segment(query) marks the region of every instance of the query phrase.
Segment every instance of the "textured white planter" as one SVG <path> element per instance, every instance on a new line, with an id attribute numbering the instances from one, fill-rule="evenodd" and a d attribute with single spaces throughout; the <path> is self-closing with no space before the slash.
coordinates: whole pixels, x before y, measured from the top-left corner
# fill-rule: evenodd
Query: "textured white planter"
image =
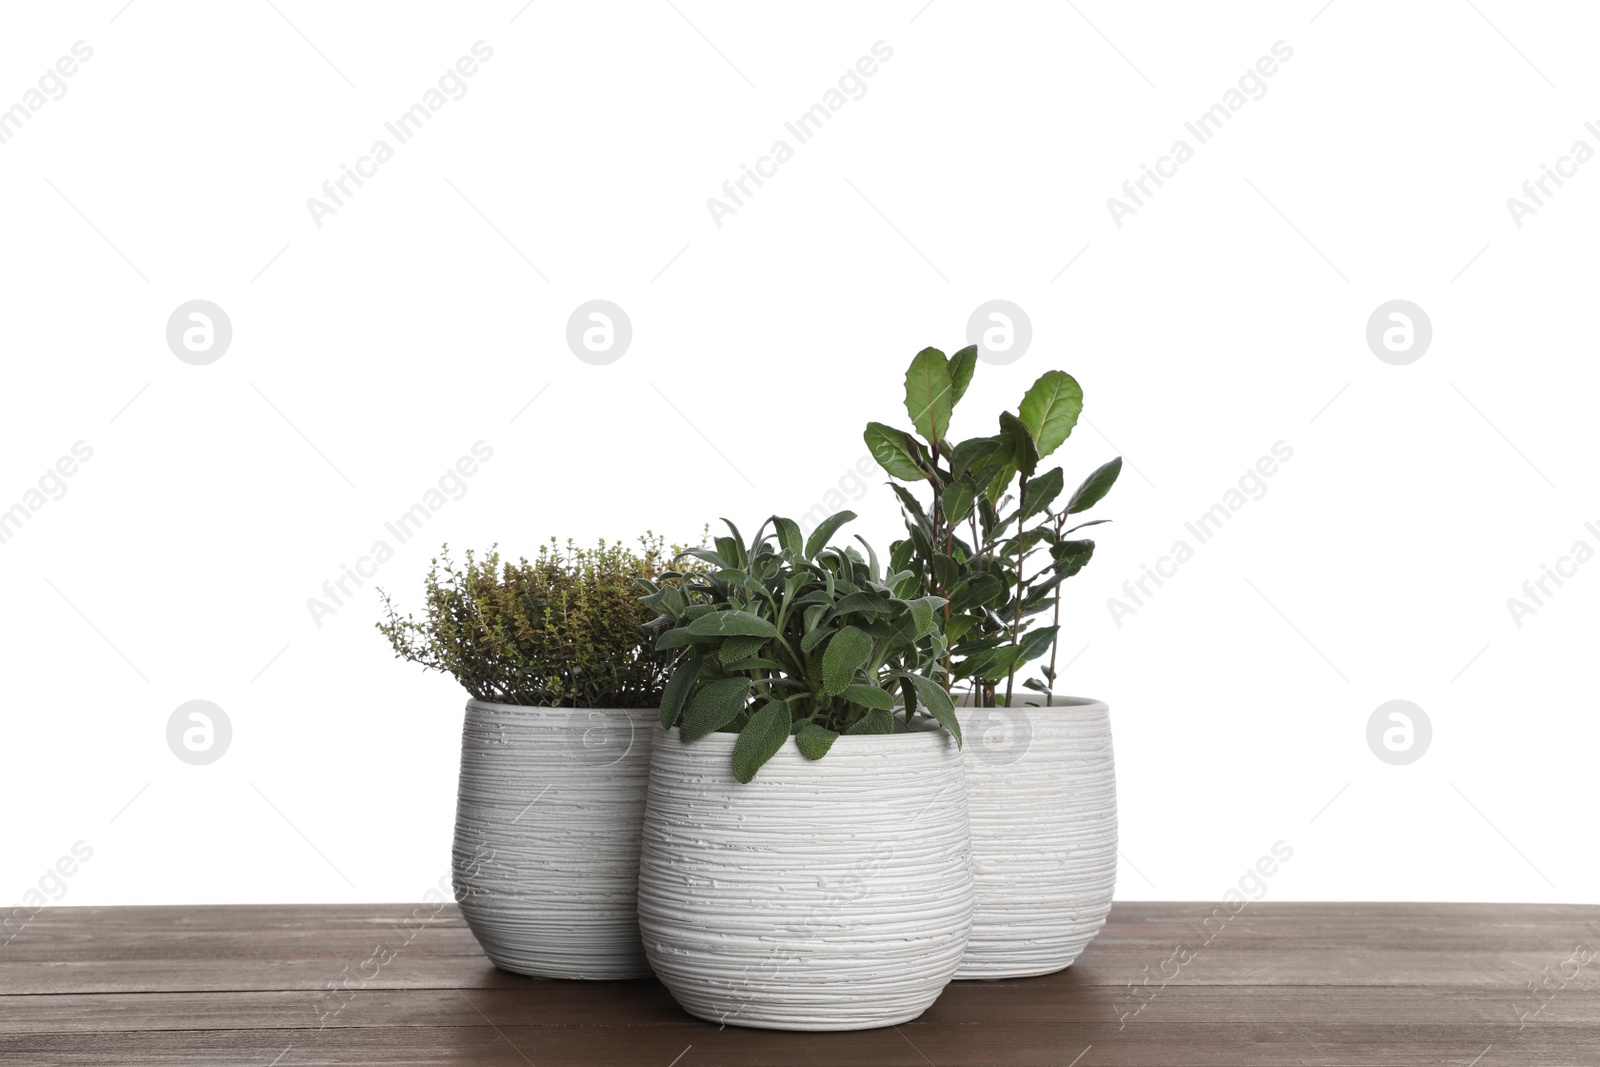
<path id="1" fill-rule="evenodd" d="M 574 709 L 516 706 L 472 700 L 467 703 L 453 860 L 454 885 L 462 913 L 489 958 L 502 969 L 547 978 L 621 979 L 650 974 L 637 928 L 636 895 L 640 836 L 651 741 L 660 728 L 657 709 Z"/>
<path id="2" fill-rule="evenodd" d="M 733 780 L 730 761 L 736 735 L 717 733 L 685 746 L 675 731 L 657 737 L 653 748 L 640 870 L 639 919 L 651 966 L 680 1004 L 691 1014 L 722 1024 L 786 1030 L 851 1030 L 886 1026 L 915 1018 L 931 1004 L 954 974 L 966 948 L 973 901 L 963 764 L 954 740 L 940 730 L 839 738 L 822 761 L 807 761 L 790 742 L 745 786 Z"/>
<path id="3" fill-rule="evenodd" d="M 1117 832 L 1114 764 L 1108 705 L 1098 701 L 1057 696 L 1053 707 L 961 708 L 972 841 L 976 906 L 967 955 L 956 975 L 957 979 L 992 979 L 1046 974 L 1069 967 L 1099 931 L 1111 906 L 1117 866 Z"/>

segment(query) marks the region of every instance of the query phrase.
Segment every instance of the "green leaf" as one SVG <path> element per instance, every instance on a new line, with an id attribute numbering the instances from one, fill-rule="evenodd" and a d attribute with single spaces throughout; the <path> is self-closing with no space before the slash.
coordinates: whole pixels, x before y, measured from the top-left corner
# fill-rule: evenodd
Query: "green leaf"
<path id="1" fill-rule="evenodd" d="M 869 709 L 892 710 L 894 703 L 893 694 L 875 685 L 853 684 L 846 687 L 840 695 L 847 702 L 860 705 Z"/>
<path id="2" fill-rule="evenodd" d="M 687 660 L 674 671 L 663 691 L 660 718 L 663 728 L 670 729 L 675 724 L 682 710 L 687 696 L 702 667 L 703 658 L 694 657 Z"/>
<path id="3" fill-rule="evenodd" d="M 1002 433 L 1012 444 L 1014 448 L 1012 462 L 1022 474 L 1031 477 L 1035 470 L 1041 454 L 1027 426 L 1018 416 L 1008 412 L 1002 412 L 999 421 Z"/>
<path id="4" fill-rule="evenodd" d="M 807 723 L 794 735 L 797 746 L 804 757 L 810 760 L 821 759 L 829 750 L 839 735 L 836 731 L 822 727 L 813 723 Z"/>
<path id="5" fill-rule="evenodd" d="M 679 587 L 667 585 L 640 599 L 642 603 L 663 614 L 673 616 L 681 614 L 688 605 L 687 597 Z"/>
<path id="6" fill-rule="evenodd" d="M 868 576 L 871 581 L 876 582 L 881 580 L 881 576 L 879 560 L 876 552 L 872 545 L 863 537 L 857 533 L 854 538 L 866 549 L 868 556 Z"/>
<path id="7" fill-rule="evenodd" d="M 1064 477 L 1062 469 L 1057 467 L 1043 475 L 1030 479 L 1027 489 L 1027 499 L 1019 521 L 1025 523 L 1027 519 L 1045 510 L 1060 493 L 1064 485 Z"/>
<path id="8" fill-rule="evenodd" d="M 847 626 L 836 633 L 830 641 L 823 657 L 822 668 L 823 692 L 831 696 L 839 695 L 853 682 L 856 671 L 867 663 L 872 651 L 872 639 L 862 630 L 853 626 Z"/>
<path id="9" fill-rule="evenodd" d="M 803 541 L 799 526 L 791 519 L 773 516 L 772 521 L 775 527 L 780 544 L 785 552 L 800 555 L 803 550 Z"/>
<path id="10" fill-rule="evenodd" d="M 953 382 L 950 368 L 943 352 L 933 348 L 924 348 L 912 361 L 905 377 L 905 406 L 914 425 L 923 438 L 931 444 L 941 442 L 948 430 L 953 402 Z"/>
<path id="11" fill-rule="evenodd" d="M 932 680 L 919 675 L 909 674 L 904 676 L 915 689 L 919 701 L 924 708 L 961 743 L 962 737 L 960 726 L 950 696 L 941 685 Z"/>
<path id="12" fill-rule="evenodd" d="M 1062 542 L 1053 549 L 1051 553 L 1059 567 L 1064 568 L 1064 577 L 1074 576 L 1085 567 L 1092 557 L 1095 545 L 1092 540 L 1083 539 Z"/>
<path id="13" fill-rule="evenodd" d="M 749 783 L 760 768 L 779 750 L 790 735 L 792 722 L 788 705 L 782 701 L 770 700 L 751 715 L 748 722 L 740 733 L 732 755 L 733 776 L 741 783 Z"/>
<path id="14" fill-rule="evenodd" d="M 788 669 L 781 663 L 768 658 L 758 657 L 753 657 L 727 664 L 724 669 L 730 673 L 743 673 L 758 670 L 767 670 L 782 673 Z"/>
<path id="15" fill-rule="evenodd" d="M 721 662 L 726 665 L 752 656 L 766 644 L 769 638 L 754 636 L 739 636 L 726 639 L 721 645 L 718 655 Z"/>
<path id="16" fill-rule="evenodd" d="M 951 401 L 952 407 L 961 399 L 970 384 L 978 359 L 978 345 L 969 345 L 952 355 L 949 359 L 948 364 L 952 387 Z"/>
<path id="17" fill-rule="evenodd" d="M 814 559 L 820 550 L 824 548 L 837 530 L 846 523 L 856 518 L 856 513 L 846 510 L 831 515 L 815 528 L 806 543 L 804 554 L 806 559 Z"/>
<path id="18" fill-rule="evenodd" d="M 1067 514 L 1074 514 L 1087 510 L 1102 499 L 1114 485 L 1120 473 L 1123 462 L 1121 457 L 1116 457 L 1093 472 L 1080 486 L 1070 498 L 1067 509 Z"/>
<path id="19" fill-rule="evenodd" d="M 915 519 L 920 528 L 925 532 L 931 531 L 932 526 L 928 516 L 919 501 L 905 487 L 891 483 L 890 488 L 899 499 L 908 516 Z"/>
<path id="20" fill-rule="evenodd" d="M 718 611 L 697 618 L 685 628 L 695 637 L 744 636 L 771 638 L 778 636 L 778 630 L 772 623 L 748 612 L 730 609 Z"/>
<path id="21" fill-rule="evenodd" d="M 800 649 L 803 654 L 809 655 L 815 648 L 819 644 L 834 632 L 830 628 L 820 627 L 806 632 L 800 641 Z"/>
<path id="22" fill-rule="evenodd" d="M 1072 376 L 1061 371 L 1046 371 L 1029 389 L 1019 407 L 1018 414 L 1036 445 L 1040 457 L 1050 455 L 1067 439 L 1077 422 L 1083 406 L 1083 394 L 1080 386 Z"/>
<path id="23" fill-rule="evenodd" d="M 964 521 L 970 513 L 976 499 L 976 485 L 970 477 L 963 477 L 950 484 L 942 493 L 942 504 L 945 522 L 952 525 Z"/>
<path id="24" fill-rule="evenodd" d="M 684 712 L 680 735 L 684 742 L 693 741 L 723 728 L 733 721 L 745 708 L 749 687 L 749 679 L 734 678 L 717 680 L 702 685 L 693 696 Z"/>
<path id="25" fill-rule="evenodd" d="M 701 548 L 691 548 L 684 551 L 674 558 L 680 559 L 684 556 L 690 556 L 719 567 L 728 567 L 736 565 L 736 561 L 725 559 L 713 550 Z"/>
<path id="26" fill-rule="evenodd" d="M 733 537 L 727 536 L 718 536 L 713 539 L 718 554 L 725 562 L 725 567 L 732 570 L 738 570 L 745 565 L 743 542 Z"/>
<path id="27" fill-rule="evenodd" d="M 1027 631 L 1020 640 L 1020 650 L 1014 662 L 1014 666 L 1019 666 L 1038 657 L 1048 650 L 1059 628 L 1055 625 Z"/>
<path id="28" fill-rule="evenodd" d="M 834 609 L 836 616 L 854 612 L 861 612 L 874 615 L 888 615 L 892 613 L 890 599 L 879 593 L 867 591 L 859 591 L 846 596 L 836 604 Z"/>
<path id="29" fill-rule="evenodd" d="M 1014 464 L 1009 463 L 995 470 L 985 490 L 986 498 L 991 509 L 998 508 L 1000 499 L 1003 497 L 1018 473 L 1018 467 Z"/>
<path id="30" fill-rule="evenodd" d="M 891 712 L 876 709 L 871 711 L 863 718 L 850 726 L 843 732 L 847 735 L 882 734 L 893 733 L 895 721 Z"/>
<path id="31" fill-rule="evenodd" d="M 926 597 L 913 600 L 900 602 L 907 610 L 911 617 L 913 625 L 913 641 L 919 640 L 933 629 L 935 625 L 934 609 L 927 601 L 938 598 Z"/>
<path id="32" fill-rule="evenodd" d="M 952 591 L 951 601 L 952 611 L 964 612 L 976 607 L 989 607 L 1005 593 L 1005 584 L 993 574 L 979 573 L 966 579 Z"/>
<path id="33" fill-rule="evenodd" d="M 949 461 L 952 472 L 958 475 L 972 468 L 981 461 L 1002 449 L 1004 444 L 1000 439 L 993 437 L 982 437 L 967 440 L 956 445 L 949 453 Z"/>
<path id="34" fill-rule="evenodd" d="M 700 639 L 697 635 L 691 633 L 687 625 L 663 632 L 657 639 L 654 646 L 655 650 L 662 651 L 688 646 Z"/>
<path id="35" fill-rule="evenodd" d="M 908 481 L 923 481 L 927 476 L 917 462 L 907 440 L 908 436 L 905 432 L 876 422 L 869 422 L 863 436 L 866 444 L 873 457 L 891 476 Z"/>

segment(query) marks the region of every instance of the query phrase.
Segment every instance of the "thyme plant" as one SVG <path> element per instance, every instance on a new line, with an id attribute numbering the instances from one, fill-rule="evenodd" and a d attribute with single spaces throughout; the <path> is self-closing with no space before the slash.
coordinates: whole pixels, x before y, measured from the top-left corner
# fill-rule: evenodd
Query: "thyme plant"
<path id="1" fill-rule="evenodd" d="M 640 538 L 638 549 L 602 540 L 593 549 L 552 540 L 540 548 L 534 560 L 503 561 L 495 548 L 480 557 L 468 550 L 460 567 L 450 557 L 447 545 L 432 563 L 425 582 L 425 614 L 421 620 L 398 614 L 388 594 L 380 591 L 388 619 L 376 626 L 390 642 L 397 657 L 454 676 L 475 699 L 505 703 L 553 707 L 636 708 L 657 706 L 673 659 L 653 647 L 654 635 L 643 629 L 655 614 L 638 600 L 637 581 L 657 579 L 666 568 L 668 556 L 662 538 L 648 534 Z"/>

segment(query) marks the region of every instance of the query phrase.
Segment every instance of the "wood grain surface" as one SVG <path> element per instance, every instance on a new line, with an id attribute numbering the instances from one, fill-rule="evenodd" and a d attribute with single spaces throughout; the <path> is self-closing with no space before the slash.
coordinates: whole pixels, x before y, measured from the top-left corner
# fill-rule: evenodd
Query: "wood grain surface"
<path id="1" fill-rule="evenodd" d="M 1249 903 L 1235 915 L 1208 904 L 1118 903 L 1102 933 L 1067 972 L 1030 979 L 953 983 L 923 1017 L 895 1028 L 839 1034 L 794 1034 L 717 1027 L 686 1015 L 655 980 L 587 983 L 531 979 L 498 971 L 486 959 L 452 905 L 436 913 L 426 905 L 55 908 L 40 912 L 0 949 L 0 1063 L 8 1065 L 235 1065 L 297 1067 L 313 1064 L 761 1067 L 784 1065 L 946 1067 L 1174 1065 L 1395 1065 L 1590 1065 L 1600 1067 L 1600 908 L 1558 905 Z"/>

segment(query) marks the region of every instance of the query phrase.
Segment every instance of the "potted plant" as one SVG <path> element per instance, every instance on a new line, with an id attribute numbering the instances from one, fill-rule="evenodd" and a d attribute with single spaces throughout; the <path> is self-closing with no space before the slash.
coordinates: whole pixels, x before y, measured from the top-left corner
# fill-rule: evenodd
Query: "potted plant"
<path id="1" fill-rule="evenodd" d="M 664 691 L 647 795 L 639 884 L 639 923 L 652 968 L 689 1013 L 718 1023 L 791 1030 L 850 1030 L 890 1025 L 920 1016 L 951 978 L 965 953 L 973 900 L 959 722 L 938 673 L 944 650 L 941 598 L 921 592 L 916 576 L 906 571 L 883 574 L 875 552 L 827 546 L 852 513 L 840 512 L 826 520 L 805 540 L 795 522 L 774 516 L 747 544 L 733 524 L 711 549 L 690 551 L 710 568 L 651 589 L 644 602 L 660 613 L 658 647 L 682 655 Z"/>
<path id="2" fill-rule="evenodd" d="M 1110 907 L 1116 868 L 1115 782 L 1108 707 L 1102 702 L 1056 695 L 1062 583 L 1086 567 L 1096 546 L 1077 531 L 1107 520 L 1074 521 L 1109 492 L 1122 469 L 1120 456 L 1098 467 L 1063 502 L 1064 470 L 1039 466 L 1069 438 L 1083 407 L 1079 382 L 1060 370 L 1047 371 L 1027 390 L 1016 411 L 999 414 L 997 433 L 954 442 L 948 438 L 953 412 L 970 384 L 978 361 L 975 345 L 949 356 L 931 347 L 916 354 L 905 377 L 905 406 L 916 433 L 870 422 L 863 435 L 874 457 L 895 480 L 928 487 L 926 505 L 904 485 L 894 484 L 909 535 L 891 547 L 890 567 L 910 571 L 925 594 L 945 599 L 946 683 L 965 686 L 969 810 L 972 828 L 976 907 L 968 952 L 957 978 L 1002 978 L 1048 973 L 1070 965 L 1101 927 Z M 1037 677 L 1019 677 L 1025 667 L 1049 653 Z"/>
<path id="3" fill-rule="evenodd" d="M 636 926 L 636 892 L 640 831 L 651 738 L 670 662 L 643 627 L 655 614 L 638 601 L 637 580 L 658 578 L 665 555 L 661 539 L 646 536 L 637 550 L 601 541 L 595 549 L 549 543 L 532 560 L 503 561 L 495 550 L 456 567 L 445 550 L 426 578 L 426 610 L 422 621 L 400 616 L 384 594 L 387 620 L 378 625 L 398 657 L 453 676 L 468 690 L 453 857 L 454 888 L 464 917 L 493 963 L 506 970 L 540 977 L 609 979 L 639 977 L 650 973 Z"/>

